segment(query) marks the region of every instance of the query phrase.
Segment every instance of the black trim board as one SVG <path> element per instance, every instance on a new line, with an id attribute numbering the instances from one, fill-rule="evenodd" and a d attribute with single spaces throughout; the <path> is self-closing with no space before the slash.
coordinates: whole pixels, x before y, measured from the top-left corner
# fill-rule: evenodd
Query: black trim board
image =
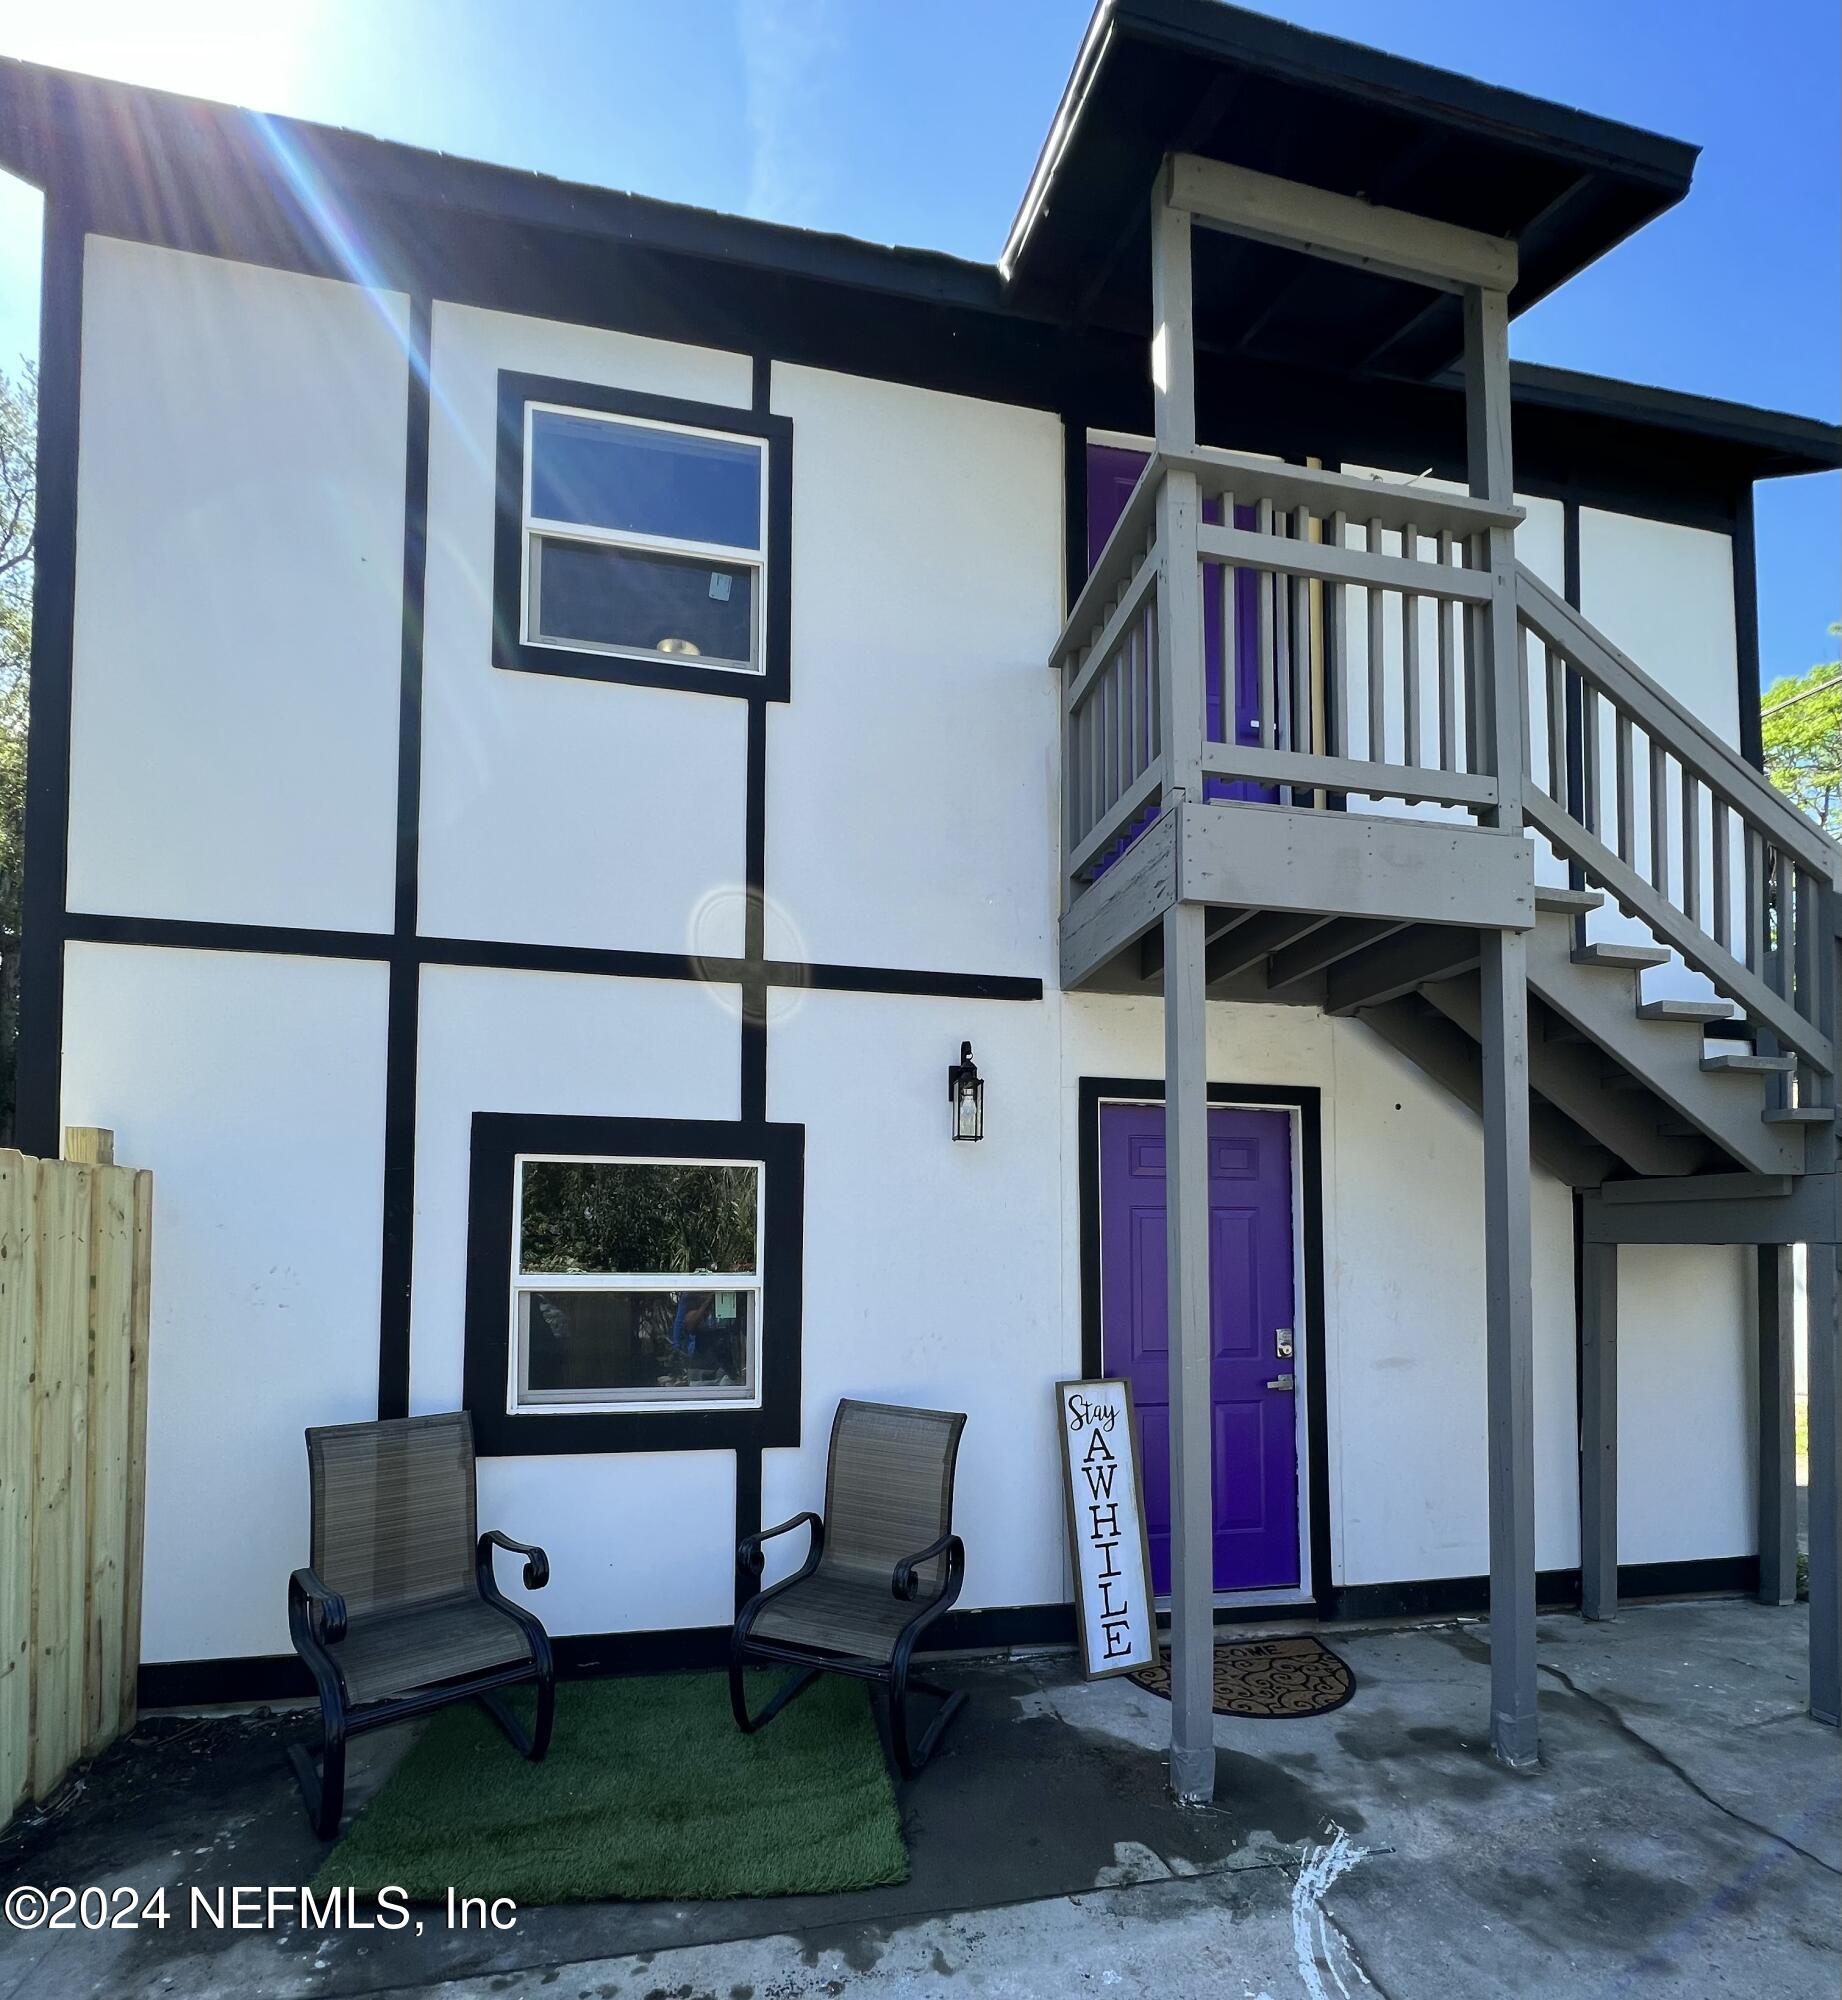
<path id="1" fill-rule="evenodd" d="M 57 1159 L 61 1150 L 61 1060 L 75 590 L 84 240 L 84 218 L 68 195 L 48 195 L 44 213 L 38 399 L 36 524 L 25 841 L 28 860 L 23 891 L 19 1050 L 16 1086 L 15 1143 L 26 1153 Z"/>
<path id="2" fill-rule="evenodd" d="M 1327 1378 L 1325 1350 L 1324 1232 L 1321 1091 L 1306 1085 L 1247 1085 L 1211 1082 L 1208 1088 L 1210 1104 L 1243 1104 L 1292 1109 L 1298 1113 L 1301 1150 L 1299 1172 L 1303 1201 L 1300 1227 L 1305 1295 L 1300 1303 L 1306 1379 L 1306 1470 L 1310 1520 L 1308 1588 L 1312 1605 L 1322 1610 L 1331 1594 L 1331 1561 Z M 1082 1369 L 1095 1379 L 1104 1373 L 1101 1313 L 1100 1238 L 1099 1113 L 1104 1101 L 1163 1101 L 1164 1079 L 1083 1076 L 1079 1082 L 1077 1146 Z M 1225 1617 L 1240 1621 L 1288 1614 L 1291 1607 L 1237 1607 Z"/>
<path id="3" fill-rule="evenodd" d="M 408 354 L 394 918 L 387 1007 L 379 1352 L 377 1406 L 380 1419 L 407 1416 L 410 1410 L 410 1344 L 419 1025 L 420 968 L 406 947 L 415 936 L 418 922 L 424 618 L 427 540 L 432 303 L 424 294 L 412 297 Z"/>
<path id="4" fill-rule="evenodd" d="M 769 959 L 721 958 L 587 946 L 425 936 L 399 941 L 390 933 L 317 929 L 72 911 L 62 914 L 62 935 L 69 940 L 173 949 L 339 958 L 386 963 L 403 956 L 418 964 L 746 985 L 753 977 L 765 986 L 908 996 L 1031 1002 L 1044 998 L 1043 980 L 1030 976 Z"/>
<path id="5" fill-rule="evenodd" d="M 493 664 L 500 669 L 681 690 L 748 700 L 786 701 L 789 697 L 793 424 L 760 408 L 703 403 L 572 380 L 500 370 L 497 380 L 495 517 L 493 563 Z M 618 656 L 525 641 L 522 630 L 524 440 L 526 406 L 532 402 L 558 404 L 611 416 L 641 417 L 659 423 L 727 432 L 760 440 L 768 453 L 766 555 L 762 576 L 761 671 L 697 667 L 678 660 Z"/>
<path id="6" fill-rule="evenodd" d="M 1336 1588 L 1318 1617 L 1307 1607 L 1241 1607 L 1216 1613 L 1218 1630 L 1251 1623 L 1294 1625 L 1441 1620 L 1484 1615 L 1488 1607 L 1488 1578 L 1472 1576 Z M 291 1653 L 142 1663 L 137 1696 L 144 1709 L 308 1698 L 314 1690 L 303 1663 Z M 718 1667 L 726 1660 L 731 1627 L 709 1626 L 551 1636 L 560 1676 L 574 1678 Z M 953 1610 L 923 1637 L 923 1653 L 999 1653 L 1015 1649 L 1072 1650 L 1076 1639 L 1072 1604 L 1044 1604 Z M 1624 1601 L 1752 1594 L 1757 1584 L 1757 1557 L 1732 1557 L 1619 1567 L 1619 1594 Z M 1546 1611 L 1574 1610 L 1581 1600 L 1577 1568 L 1538 1573 L 1537 1602 Z"/>
<path id="7" fill-rule="evenodd" d="M 752 1450 L 800 1442 L 801 1335 L 803 1311 L 804 1175 L 804 1126 L 751 1121 L 589 1117 L 476 1112 L 473 1116 L 467 1242 L 463 1400 L 473 1419 L 476 1449 L 481 1457 L 687 1450 Z M 636 1158 L 746 1159 L 763 1161 L 762 1320 L 759 1332 L 760 1406 L 686 1411 L 509 1413 L 505 1402 L 509 1368 L 514 1159 L 520 1153 Z M 738 1465 L 737 1511 L 745 1498 Z"/>

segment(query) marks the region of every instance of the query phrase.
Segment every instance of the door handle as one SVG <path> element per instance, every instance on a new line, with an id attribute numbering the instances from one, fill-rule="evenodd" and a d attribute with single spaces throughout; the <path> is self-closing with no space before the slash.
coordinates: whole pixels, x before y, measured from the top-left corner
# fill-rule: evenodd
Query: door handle
<path id="1" fill-rule="evenodd" d="M 1294 1374 L 1286 1373 L 1267 1380 L 1264 1386 L 1271 1391 L 1295 1392 L 1296 1385 Z"/>

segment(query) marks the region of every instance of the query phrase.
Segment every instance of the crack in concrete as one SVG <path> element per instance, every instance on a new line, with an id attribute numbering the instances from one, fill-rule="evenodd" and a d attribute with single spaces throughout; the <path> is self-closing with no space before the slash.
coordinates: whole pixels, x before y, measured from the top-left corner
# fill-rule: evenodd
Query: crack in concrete
<path id="1" fill-rule="evenodd" d="M 1727 1818 L 1771 1842 L 1808 1861 L 1832 1875 L 1842 1876 L 1842 1870 L 1811 1850 L 1733 1808 L 1714 1795 L 1660 1747 L 1636 1730 L 1611 1701 L 1582 1687 L 1561 1669 L 1545 1662 L 1539 1664 L 1539 1670 L 1560 1682 L 1570 1693 L 1607 1719 L 1616 1731 L 1637 1748 L 1650 1761 L 1669 1772 L 1692 1793 Z"/>

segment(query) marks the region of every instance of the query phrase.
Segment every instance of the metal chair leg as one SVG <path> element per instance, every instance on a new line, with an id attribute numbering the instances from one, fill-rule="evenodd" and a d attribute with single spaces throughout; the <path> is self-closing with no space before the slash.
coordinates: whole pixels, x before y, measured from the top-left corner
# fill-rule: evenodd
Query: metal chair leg
<path id="1" fill-rule="evenodd" d="M 506 1737 L 524 1758 L 531 1762 L 541 1761 L 548 1748 L 554 1720 L 554 1676 L 539 1676 L 536 1680 L 536 1702 L 532 1725 L 528 1731 L 506 1700 L 501 1689 L 489 1689 L 478 1692 L 476 1698 L 495 1720 Z"/>
<path id="2" fill-rule="evenodd" d="M 325 1728 L 323 1745 L 318 1763 L 304 1746 L 292 1745 L 288 1753 L 299 1783 L 307 1812 L 318 1839 L 329 1841 L 336 1837 L 343 1812 L 345 1783 L 346 1739 L 343 1729 L 329 1722 Z"/>
<path id="3" fill-rule="evenodd" d="M 888 1701 L 892 1747 L 902 1777 L 912 1779 L 926 1766 L 950 1722 L 965 1703 L 964 1691 L 952 1691 L 928 1681 L 908 1676 L 905 1663 L 891 1668 L 888 1684 Z M 911 1744 L 907 1698 L 912 1691 L 932 1697 L 941 1703 L 917 1742 Z"/>
<path id="4" fill-rule="evenodd" d="M 757 1715 L 751 1718 L 748 1712 L 744 1675 L 744 1659 L 739 1653 L 732 1653 L 729 1665 L 729 1683 L 732 1712 L 739 1728 L 745 1734 L 753 1734 L 760 1730 L 794 1699 L 817 1679 L 822 1669 L 816 1666 L 799 1670 L 777 1691 Z"/>

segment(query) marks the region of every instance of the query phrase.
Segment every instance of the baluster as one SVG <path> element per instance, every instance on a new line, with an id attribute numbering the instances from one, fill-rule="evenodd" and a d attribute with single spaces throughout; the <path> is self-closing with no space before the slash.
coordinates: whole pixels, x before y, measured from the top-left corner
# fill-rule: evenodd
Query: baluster
<path id="1" fill-rule="evenodd" d="M 1439 709 L 1439 765 L 1442 770 L 1451 771 L 1457 768 L 1457 718 L 1454 661 L 1454 605 L 1450 598 L 1441 598 L 1436 605 L 1436 630 Z M 1442 567 L 1453 567 L 1454 541 L 1450 531 L 1443 531 L 1438 535 L 1437 560 Z"/>
<path id="2" fill-rule="evenodd" d="M 1730 824 L 1727 804 L 1718 793 L 1711 793 L 1711 834 L 1713 934 L 1718 945 L 1731 952 Z"/>
<path id="3" fill-rule="evenodd" d="M 1274 654 L 1274 615 L 1272 579 L 1269 571 L 1256 571 L 1256 600 L 1257 606 L 1255 675 L 1259 697 L 1259 739 L 1261 749 L 1269 751 L 1275 748 L 1274 692 L 1272 670 Z M 1256 533 L 1270 532 L 1271 504 L 1263 499 L 1256 507 Z"/>
<path id="4" fill-rule="evenodd" d="M 1152 761 L 1164 755 L 1164 665 L 1158 653 L 1158 627 L 1165 615 L 1158 603 L 1158 593 L 1155 589 L 1146 600 L 1144 611 L 1144 645 L 1146 649 L 1146 679 L 1150 685 L 1150 706 L 1145 710 L 1152 737 Z"/>
<path id="5" fill-rule="evenodd" d="M 1682 909 L 1691 922 L 1699 926 L 1701 922 L 1702 865 L 1700 831 L 1700 782 L 1687 766 L 1680 766 L 1681 780 L 1682 862 Z"/>
<path id="6" fill-rule="evenodd" d="M 1132 782 L 1132 774 L 1126 770 L 1126 663 L 1122 654 L 1115 654 L 1106 664 L 1106 716 L 1112 737 L 1112 801 L 1115 805 L 1126 796 L 1126 786 Z"/>
<path id="7" fill-rule="evenodd" d="M 1598 692 L 1582 674 L 1580 678 L 1582 731 L 1582 822 L 1586 830 L 1602 839 L 1602 766 Z"/>
<path id="8" fill-rule="evenodd" d="M 1411 767 L 1421 764 L 1421 730 L 1420 641 L 1417 593 L 1403 591 L 1401 595 L 1403 656 L 1403 701 L 1404 765 Z M 1415 526 L 1409 523 L 1402 528 L 1402 556 L 1407 562 L 1416 559 L 1418 536 Z"/>
<path id="9" fill-rule="evenodd" d="M 1786 1002 L 1792 1001 L 1796 968 L 1793 949 L 1793 908 L 1792 903 L 1794 868 L 1790 854 L 1783 850 L 1775 850 L 1772 857 L 1772 873 L 1775 923 L 1773 940 L 1775 989 Z"/>
<path id="10" fill-rule="evenodd" d="M 1559 653 L 1549 646 L 1545 651 L 1546 687 L 1546 720 L 1548 759 L 1549 797 L 1564 804 L 1566 799 L 1565 665 Z"/>
<path id="11" fill-rule="evenodd" d="M 1378 587 L 1370 586 L 1365 588 L 1368 632 L 1367 648 L 1369 760 L 1378 763 L 1385 762 L 1385 708 L 1383 618 L 1383 591 Z M 1381 553 L 1382 529 L 1379 519 L 1371 519 L 1367 527 L 1367 547 L 1371 553 Z"/>
<path id="12" fill-rule="evenodd" d="M 1313 684 L 1311 648 L 1310 583 L 1306 577 L 1294 576 L 1290 580 L 1292 619 L 1291 639 L 1294 689 L 1293 708 L 1295 748 L 1309 754 L 1315 747 Z M 1310 541 L 1310 515 L 1302 503 L 1293 514 L 1293 539 L 1303 545 Z"/>
<path id="13" fill-rule="evenodd" d="M 1081 735 L 1079 710 L 1064 697 L 1064 809 L 1066 852 L 1071 853 L 1085 831 L 1081 815 L 1080 756 Z M 1064 674 L 1068 682 L 1079 668 L 1076 653 L 1071 653 L 1064 663 Z"/>
<path id="14" fill-rule="evenodd" d="M 1321 590 L 1323 635 L 1326 752 L 1346 757 L 1350 755 L 1349 725 L 1350 701 L 1347 629 L 1348 600 L 1344 584 L 1326 581 Z M 1347 517 L 1340 509 L 1329 516 L 1325 530 L 1328 543 L 1339 550 L 1345 546 Z"/>
<path id="15" fill-rule="evenodd" d="M 1668 820 L 1667 754 L 1659 741 L 1653 735 L 1649 739 L 1649 803 L 1650 837 L 1649 874 L 1653 885 L 1667 898 L 1670 888 Z"/>
<path id="16" fill-rule="evenodd" d="M 1820 988 L 1823 948 L 1819 930 L 1820 906 L 1818 879 L 1793 863 L 1786 853 L 1779 864 L 1793 875 L 1794 940 L 1794 1004 L 1803 1019 L 1821 1025 L 1823 1012 Z M 1797 1103 L 1806 1106 L 1824 1101 L 1822 1077 L 1810 1062 L 1801 1059 L 1797 1073 Z"/>
<path id="17" fill-rule="evenodd" d="M 1273 673 L 1275 690 L 1277 743 L 1282 750 L 1295 751 L 1298 747 L 1293 685 L 1291 615 L 1291 577 L 1284 572 L 1273 572 L 1271 578 L 1273 597 Z M 1275 514 L 1273 530 L 1275 539 L 1284 539 L 1285 514 Z M 1280 803 L 1290 805 L 1294 802 L 1292 789 L 1283 783 L 1279 789 Z"/>
<path id="18" fill-rule="evenodd" d="M 1474 773 L 1486 770 L 1489 764 L 1483 749 L 1484 710 L 1483 699 L 1483 606 L 1467 604 L 1464 616 L 1465 661 L 1463 679 L 1465 712 L 1466 768 Z M 1476 570 L 1488 567 L 1486 537 L 1475 535 L 1467 538 L 1463 545 L 1465 567 Z"/>
<path id="19" fill-rule="evenodd" d="M 1634 825 L 1633 726 L 1629 716 L 1620 709 L 1615 715 L 1616 798 L 1617 816 L 1617 854 L 1628 866 L 1634 866 Z"/>
<path id="20" fill-rule="evenodd" d="M 1238 744 L 1240 731 L 1237 593 L 1237 572 L 1231 565 L 1224 563 L 1219 566 L 1222 669 L 1219 706 L 1222 740 L 1228 744 Z M 1235 525 L 1235 503 L 1232 489 L 1222 493 L 1222 523 L 1231 530 Z"/>
<path id="21" fill-rule="evenodd" d="M 1766 924 L 1767 885 L 1763 837 L 1748 824 L 1743 836 L 1744 878 L 1743 886 L 1745 963 L 1748 969 L 1761 977 L 1765 975 L 1767 947 Z"/>
<path id="22" fill-rule="evenodd" d="M 1087 733 L 1086 704 L 1082 703 L 1071 715 L 1070 776 L 1071 838 L 1076 845 L 1085 838 L 1093 825 L 1088 808 L 1087 775 Z"/>
<path id="23" fill-rule="evenodd" d="M 1818 983 L 1820 978 L 1819 885 L 1817 878 L 1802 868 L 1791 864 L 1788 855 L 1781 864 L 1791 868 L 1794 882 L 1793 911 L 1795 954 L 1795 1003 L 1800 1014 L 1808 1021 L 1818 1020 Z"/>

